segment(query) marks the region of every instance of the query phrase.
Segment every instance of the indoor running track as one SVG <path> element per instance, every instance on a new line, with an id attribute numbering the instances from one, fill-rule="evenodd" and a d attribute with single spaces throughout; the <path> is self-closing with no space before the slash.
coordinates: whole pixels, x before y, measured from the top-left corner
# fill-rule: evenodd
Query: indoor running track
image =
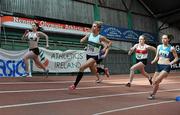
<path id="1" fill-rule="evenodd" d="M 75 91 L 68 91 L 68 86 L 72 84 L 75 79 L 75 76 L 50 76 L 49 78 L 45 78 L 42 76 L 34 76 L 31 78 L 0 78 L 0 115 L 180 115 L 180 102 L 175 101 L 176 96 L 180 96 L 180 73 L 170 73 L 167 79 L 164 80 L 160 86 L 159 92 L 157 93 L 156 100 L 147 100 L 148 95 L 152 90 L 152 86 L 150 86 L 148 80 L 140 75 L 136 75 L 131 88 L 125 87 L 125 85 L 128 80 L 128 75 L 112 75 L 110 78 L 102 77 L 103 79 L 102 83 L 95 83 L 95 76 L 90 76 L 86 75 L 82 80 Z"/>

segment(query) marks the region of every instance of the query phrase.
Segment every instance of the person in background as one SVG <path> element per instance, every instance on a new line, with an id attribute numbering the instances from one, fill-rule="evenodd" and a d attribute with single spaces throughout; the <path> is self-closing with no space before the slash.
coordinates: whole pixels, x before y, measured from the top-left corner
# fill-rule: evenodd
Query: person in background
<path id="1" fill-rule="evenodd" d="M 106 58 L 109 51 L 109 49 L 110 48 L 107 48 L 104 53 L 103 50 L 100 50 L 100 57 L 96 62 L 97 66 L 96 64 L 97 73 L 100 74 L 102 74 L 107 75 L 105 76 L 109 78 L 110 74 L 109 75 L 109 70 L 106 66 L 106 69 L 105 66 L 102 64 L 101 63 L 103 60 L 104 59 Z M 104 48 L 105 46 L 106 48 L 106 44 L 102 42 Z M 97 82 L 98 83 L 102 81 L 100 80 L 99 80 L 95 82 Z"/>
<path id="2" fill-rule="evenodd" d="M 27 40 L 29 43 L 29 51 L 23 56 L 23 60 L 25 64 L 25 71 L 26 71 L 22 76 L 24 77 L 29 76 L 29 65 L 28 61 L 30 58 L 34 60 L 35 63 L 41 67 L 44 71 L 46 75 L 47 78 L 48 76 L 48 74 L 49 70 L 39 61 L 38 56 L 40 54 L 38 46 L 39 39 L 42 37 L 45 37 L 46 41 L 46 48 L 48 48 L 49 47 L 48 42 L 48 36 L 44 33 L 40 31 L 38 31 L 40 27 L 39 27 L 38 23 L 33 23 L 32 26 L 32 31 L 26 30 L 23 36 L 22 35 L 22 40 Z"/>

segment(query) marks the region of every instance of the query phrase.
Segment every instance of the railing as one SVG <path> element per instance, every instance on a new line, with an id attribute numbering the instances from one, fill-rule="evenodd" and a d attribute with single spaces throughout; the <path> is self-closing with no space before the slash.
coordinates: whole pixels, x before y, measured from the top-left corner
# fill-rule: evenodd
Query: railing
<path id="1" fill-rule="evenodd" d="M 0 41 L 0 48 L 2 48 L 10 50 L 18 50 L 28 48 L 28 46 L 27 41 L 23 40 L 22 41 L 20 36 L 10 35 L 6 35 L 8 36 L 1 36 Z M 74 49 L 83 49 L 85 46 L 85 44 L 82 44 L 78 42 L 71 41 L 59 40 L 60 41 L 50 40 L 49 38 L 49 47 L 50 45 L 49 49 L 63 50 Z M 40 39 L 39 44 L 39 46 L 44 47 L 45 47 L 46 43 L 46 40 L 44 39 Z"/>

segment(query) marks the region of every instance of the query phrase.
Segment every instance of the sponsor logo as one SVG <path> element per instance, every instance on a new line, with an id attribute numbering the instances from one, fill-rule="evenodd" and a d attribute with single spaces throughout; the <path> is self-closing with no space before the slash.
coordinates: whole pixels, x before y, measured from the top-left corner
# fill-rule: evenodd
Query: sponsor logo
<path id="1" fill-rule="evenodd" d="M 23 61 L 24 60 L 4 60 L 0 59 L 0 77 L 11 77 L 22 76 L 22 75 L 25 71 L 25 65 Z"/>

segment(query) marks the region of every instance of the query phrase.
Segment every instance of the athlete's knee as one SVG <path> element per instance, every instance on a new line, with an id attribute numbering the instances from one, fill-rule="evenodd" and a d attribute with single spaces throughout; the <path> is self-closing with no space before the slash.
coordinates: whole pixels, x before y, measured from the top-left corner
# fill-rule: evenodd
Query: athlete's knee
<path id="1" fill-rule="evenodd" d="M 134 68 L 130 68 L 130 73 L 134 74 L 134 70 L 135 72 Z"/>
<path id="2" fill-rule="evenodd" d="M 142 70 L 141 73 L 142 75 L 147 76 L 148 76 L 148 73 Z"/>
<path id="3" fill-rule="evenodd" d="M 161 81 L 162 80 L 155 80 L 154 82 L 153 80 L 153 85 L 159 85 Z"/>
<path id="4" fill-rule="evenodd" d="M 84 71 L 84 67 L 82 65 L 79 69 L 80 72 L 83 72 Z"/>
<path id="5" fill-rule="evenodd" d="M 29 59 L 27 57 L 23 57 L 22 61 L 23 60 L 25 62 Z"/>

